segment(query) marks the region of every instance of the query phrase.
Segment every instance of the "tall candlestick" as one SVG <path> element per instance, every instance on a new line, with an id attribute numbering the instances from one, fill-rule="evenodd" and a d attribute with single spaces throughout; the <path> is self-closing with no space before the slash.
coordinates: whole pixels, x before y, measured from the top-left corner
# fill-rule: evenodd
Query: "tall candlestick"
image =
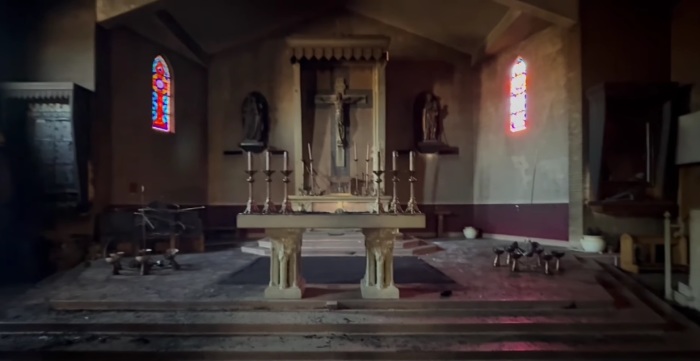
<path id="1" fill-rule="evenodd" d="M 409 156 L 409 171 L 414 171 L 414 155 L 415 155 L 413 151 L 410 151 Z"/>
<path id="2" fill-rule="evenodd" d="M 284 151 L 283 156 L 283 171 L 287 171 L 288 169 L 288 152 L 286 151 Z"/>
<path id="3" fill-rule="evenodd" d="M 269 150 L 266 150 L 265 153 L 265 170 L 269 171 L 270 169 L 270 154 Z"/>
<path id="4" fill-rule="evenodd" d="M 313 160 L 312 152 L 310 143 L 307 143 L 308 154 L 309 156 L 309 160 Z"/>
<path id="5" fill-rule="evenodd" d="M 249 150 L 247 153 L 247 170 L 250 171 L 252 170 L 253 162 L 252 158 L 252 154 Z"/>
<path id="6" fill-rule="evenodd" d="M 396 171 L 397 169 L 397 163 L 398 153 L 397 151 L 393 151 L 392 154 L 392 171 Z"/>

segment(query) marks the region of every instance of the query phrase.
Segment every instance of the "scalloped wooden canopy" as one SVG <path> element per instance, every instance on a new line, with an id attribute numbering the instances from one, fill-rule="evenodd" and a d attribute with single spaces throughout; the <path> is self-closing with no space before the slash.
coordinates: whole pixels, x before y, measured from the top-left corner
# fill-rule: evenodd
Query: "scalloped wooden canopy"
<path id="1" fill-rule="evenodd" d="M 377 62 L 388 61 L 388 48 L 391 40 L 385 36 L 345 36 L 341 37 L 291 37 L 286 39 L 290 50 L 290 60 L 294 63 L 305 60 L 348 61 L 375 61 Z"/>

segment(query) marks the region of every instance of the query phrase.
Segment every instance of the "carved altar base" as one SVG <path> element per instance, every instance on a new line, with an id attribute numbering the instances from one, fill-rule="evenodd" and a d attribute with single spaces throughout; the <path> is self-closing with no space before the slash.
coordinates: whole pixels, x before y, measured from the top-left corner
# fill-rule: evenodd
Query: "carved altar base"
<path id="1" fill-rule="evenodd" d="M 272 245 L 270 256 L 270 279 L 269 284 L 265 291 L 265 298 L 284 299 L 298 299 L 302 298 L 304 286 L 304 281 L 301 275 L 301 252 L 302 236 L 305 229 L 266 229 L 266 233 L 271 241 Z"/>
<path id="2" fill-rule="evenodd" d="M 344 212 L 375 212 L 376 197 L 368 196 L 359 196 L 339 194 L 329 194 L 331 195 L 313 196 L 307 196 L 299 195 L 289 196 L 290 201 L 294 210 L 300 212 L 322 212 L 333 213 L 341 210 Z M 380 199 L 386 208 L 391 199 L 391 196 L 381 196 Z"/>
<path id="3" fill-rule="evenodd" d="M 301 252 L 302 234 L 308 228 L 333 228 L 338 229 L 361 228 L 365 238 L 366 257 L 367 261 L 365 275 L 360 284 L 363 298 L 382 299 L 392 299 L 399 298 L 399 291 L 393 280 L 393 250 L 395 238 L 400 228 L 408 229 L 425 228 L 425 215 L 357 214 L 328 214 L 259 215 L 255 214 L 238 214 L 237 219 L 238 228 L 264 228 L 272 243 L 273 250 L 270 255 L 270 281 L 265 293 L 265 298 L 282 299 L 298 299 L 303 297 L 304 281 L 301 275 Z"/>

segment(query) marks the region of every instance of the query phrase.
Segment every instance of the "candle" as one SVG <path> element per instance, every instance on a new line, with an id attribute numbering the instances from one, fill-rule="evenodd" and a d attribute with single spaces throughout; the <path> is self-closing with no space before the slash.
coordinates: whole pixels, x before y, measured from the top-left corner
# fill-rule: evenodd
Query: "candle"
<path id="1" fill-rule="evenodd" d="M 370 148 L 369 144 L 367 145 L 366 158 L 365 158 L 368 162 L 370 158 Z"/>
<path id="2" fill-rule="evenodd" d="M 354 159 L 354 161 L 357 161 L 358 157 L 357 156 L 357 146 L 355 142 L 353 142 Z"/>
<path id="3" fill-rule="evenodd" d="M 270 154 L 269 150 L 266 150 L 265 153 L 265 165 L 266 171 L 269 171 L 270 169 Z"/>
<path id="4" fill-rule="evenodd" d="M 381 171 L 381 156 L 380 151 L 377 151 L 376 159 L 375 164 L 375 170 L 379 171 L 380 169 Z"/>
<path id="5" fill-rule="evenodd" d="M 283 156 L 283 171 L 287 171 L 288 169 L 288 152 L 286 151 L 284 151 Z"/>
<path id="6" fill-rule="evenodd" d="M 397 163 L 398 153 L 397 151 L 393 151 L 392 155 L 392 170 L 395 171 L 397 170 Z"/>
<path id="7" fill-rule="evenodd" d="M 252 154 L 251 152 L 247 152 L 247 168 L 250 172 L 252 170 L 253 164 L 252 158 Z"/>
<path id="8" fill-rule="evenodd" d="M 309 160 L 313 160 L 312 152 L 310 143 L 307 143 L 308 154 L 309 156 Z"/>
<path id="9" fill-rule="evenodd" d="M 414 152 L 412 151 L 410 151 L 409 156 L 409 171 L 414 171 Z"/>

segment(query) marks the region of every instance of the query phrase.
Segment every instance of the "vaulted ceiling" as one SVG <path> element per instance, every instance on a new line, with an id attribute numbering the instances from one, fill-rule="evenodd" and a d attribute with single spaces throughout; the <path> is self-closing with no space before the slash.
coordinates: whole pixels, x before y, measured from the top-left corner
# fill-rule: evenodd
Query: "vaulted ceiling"
<path id="1" fill-rule="evenodd" d="M 149 38 L 199 61 L 204 62 L 211 55 L 230 47 L 246 43 L 295 26 L 305 21 L 340 10 L 347 10 L 418 35 L 477 58 L 485 54 L 492 54 L 552 24 L 567 26 L 575 24 L 577 19 L 578 0 L 97 0 L 98 22 L 107 27 L 125 26 Z"/>

